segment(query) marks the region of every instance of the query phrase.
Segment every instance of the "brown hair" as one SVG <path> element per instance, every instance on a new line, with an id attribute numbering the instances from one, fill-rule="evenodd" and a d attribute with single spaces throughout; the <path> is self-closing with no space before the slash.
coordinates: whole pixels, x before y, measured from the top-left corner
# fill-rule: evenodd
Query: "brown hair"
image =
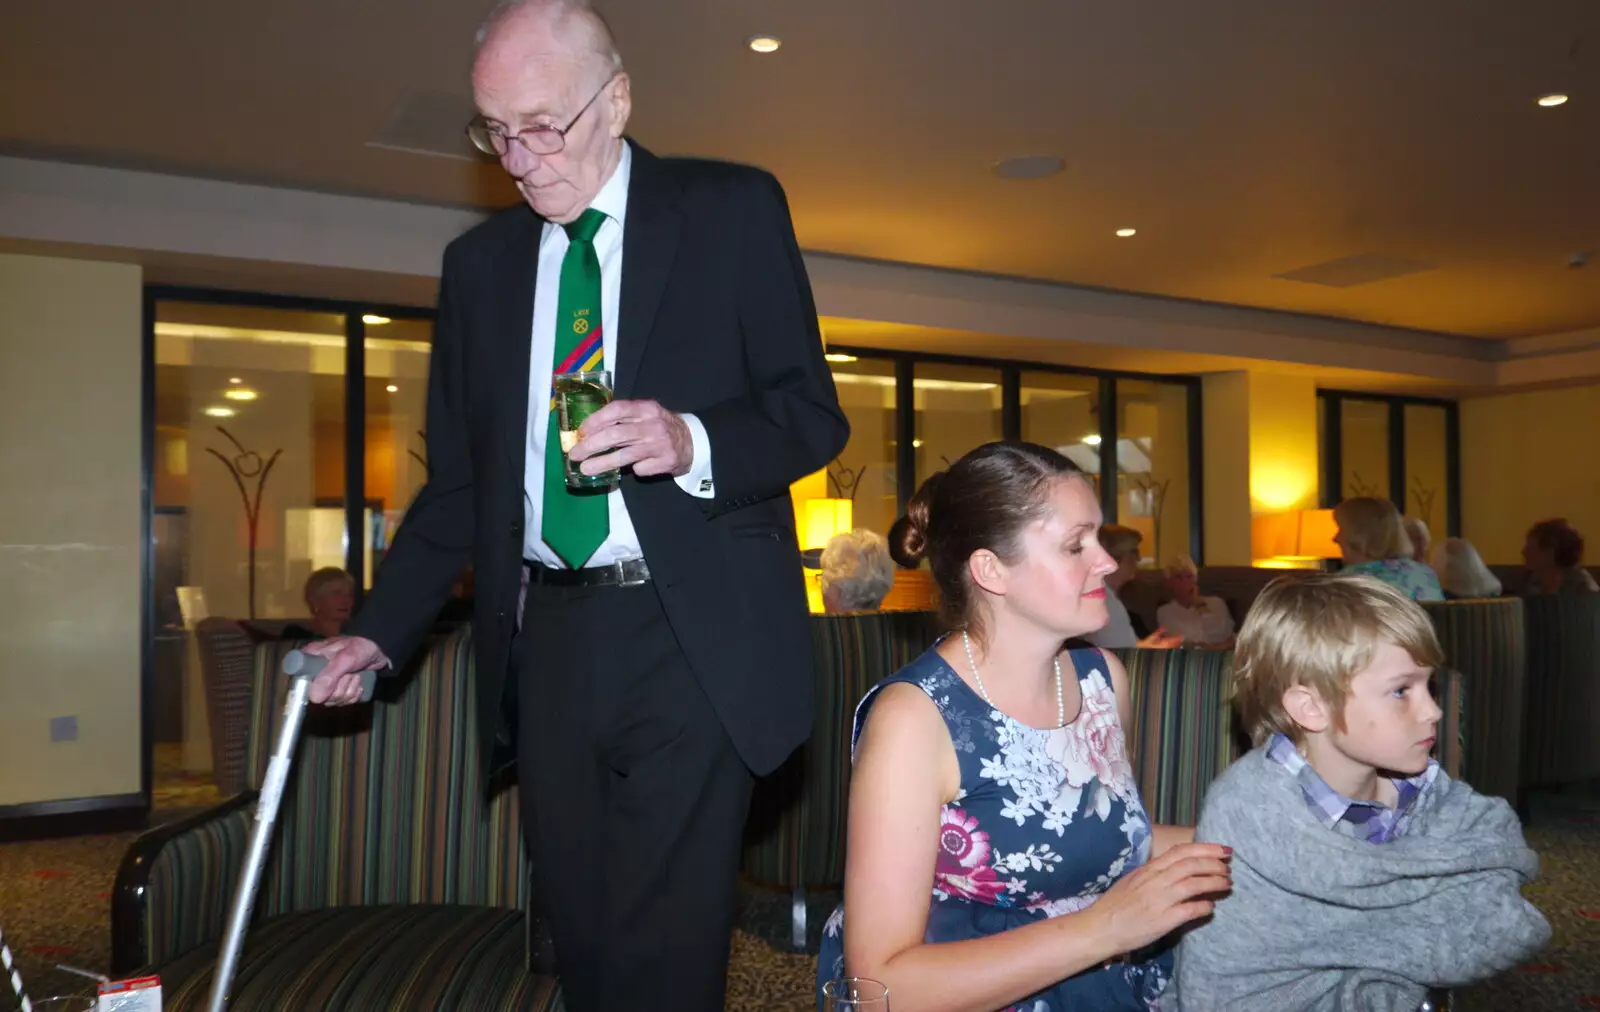
<path id="1" fill-rule="evenodd" d="M 1404 529 L 1399 511 L 1389 500 L 1372 497 L 1353 497 L 1340 502 L 1334 509 L 1334 518 L 1338 526 L 1341 542 L 1345 545 L 1372 560 L 1381 560 L 1411 557 L 1413 547 Z"/>
<path id="2" fill-rule="evenodd" d="M 1393 586 L 1369 576 L 1335 573 L 1313 573 L 1297 578 L 1281 577 L 1271 582 L 1252 605 L 1238 636 L 1233 665 L 1233 698 L 1242 724 L 1258 747 L 1279 731 L 1298 743 L 1304 733 L 1283 708 L 1282 698 L 1288 689 L 1301 684 L 1313 690 L 1332 710 L 1336 727 L 1343 728 L 1343 705 L 1352 679 L 1370 665 L 1377 645 L 1386 641 L 1400 646 L 1419 666 L 1438 667 L 1444 660 L 1431 619 L 1410 597 Z"/>
<path id="3" fill-rule="evenodd" d="M 354 579 L 347 571 L 338 567 L 324 567 L 311 573 L 304 586 L 303 596 L 307 605 L 311 606 L 314 600 L 326 589 L 334 584 L 345 583 L 354 588 Z"/>
<path id="4" fill-rule="evenodd" d="M 911 528 L 909 516 L 901 516 L 892 524 L 886 537 L 889 554 L 897 566 L 903 569 L 917 569 L 920 564 L 920 557 L 912 553 L 907 546 L 907 538 Z"/>
<path id="5" fill-rule="evenodd" d="M 1562 569 L 1570 569 L 1581 564 L 1584 552 L 1584 540 L 1579 532 L 1563 518 L 1552 518 L 1534 524 L 1527 533 L 1527 538 L 1531 539 L 1541 548 L 1551 552 L 1556 566 Z"/>
<path id="6" fill-rule="evenodd" d="M 1084 473 L 1061 453 L 1038 444 L 1006 441 L 983 444 L 965 455 L 946 471 L 930 475 L 907 506 L 908 529 L 900 547 L 912 562 L 927 558 L 940 593 L 942 619 L 950 629 L 977 628 L 967 562 L 975 552 L 986 548 L 1007 563 L 1017 562 L 1021 529 L 1045 515 L 1053 482 L 1069 478 L 1084 479 Z"/>
<path id="7" fill-rule="evenodd" d="M 1130 553 L 1138 553 L 1142 540 L 1142 533 L 1133 528 L 1113 523 L 1106 523 L 1101 526 L 1098 537 L 1100 544 L 1113 559 L 1120 562 L 1122 558 Z"/>

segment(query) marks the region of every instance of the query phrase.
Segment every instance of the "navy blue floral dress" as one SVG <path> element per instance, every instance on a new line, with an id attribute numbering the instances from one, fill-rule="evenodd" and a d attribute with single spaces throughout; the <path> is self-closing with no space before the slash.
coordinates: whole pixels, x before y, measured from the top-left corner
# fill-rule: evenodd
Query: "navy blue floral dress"
<path id="1" fill-rule="evenodd" d="M 925 939 L 932 944 L 995 935 L 1041 919 L 1078 911 L 1092 905 L 1116 880 L 1150 859 L 1151 825 L 1141 803 L 1103 656 L 1093 648 L 1071 651 L 1084 700 L 1077 719 L 1055 730 L 1033 729 L 990 707 L 933 648 L 868 692 L 856 711 L 853 738 L 857 740 L 876 696 L 887 684 L 915 683 L 936 703 L 945 721 L 959 761 L 961 780 L 958 796 L 942 808 L 939 848 Z M 1009 1007 L 1016 1012 L 1155 1008 L 1170 976 L 1173 955 L 1167 950 L 1080 973 Z M 843 974 L 843 907 L 838 908 L 825 925 L 818 965 L 818 999 L 823 982 Z"/>

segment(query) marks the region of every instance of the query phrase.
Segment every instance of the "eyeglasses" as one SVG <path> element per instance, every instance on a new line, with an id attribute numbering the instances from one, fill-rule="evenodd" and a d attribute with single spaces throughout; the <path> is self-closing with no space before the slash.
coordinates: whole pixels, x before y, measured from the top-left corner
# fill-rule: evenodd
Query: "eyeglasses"
<path id="1" fill-rule="evenodd" d="M 529 127 L 515 133 L 508 134 L 500 126 L 491 124 L 481 115 L 475 116 L 466 127 L 467 136 L 479 151 L 497 157 L 505 157 L 512 140 L 518 141 L 530 154 L 545 156 L 557 154 L 564 149 L 566 135 L 571 131 L 609 85 L 616 79 L 614 75 L 606 81 L 571 119 L 565 127 L 542 124 Z"/>

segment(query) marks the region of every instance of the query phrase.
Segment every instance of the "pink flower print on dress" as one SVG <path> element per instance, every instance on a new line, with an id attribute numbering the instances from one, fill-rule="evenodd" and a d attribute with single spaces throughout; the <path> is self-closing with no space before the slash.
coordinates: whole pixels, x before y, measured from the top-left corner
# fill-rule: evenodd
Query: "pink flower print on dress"
<path id="1" fill-rule="evenodd" d="M 941 811 L 940 846 L 936 867 L 934 887 L 949 894 L 990 904 L 1007 889 L 990 864 L 991 849 L 988 834 L 978 829 L 978 821 L 967 816 L 964 810 L 947 806 Z"/>
<path id="2" fill-rule="evenodd" d="M 1115 697 L 1099 672 L 1090 677 L 1090 691 L 1084 693 L 1080 718 L 1081 730 L 1086 742 L 1095 776 L 1108 788 L 1120 795 L 1125 795 L 1131 790 L 1134 780 L 1132 768 L 1127 758 L 1124 734 L 1115 706 Z"/>

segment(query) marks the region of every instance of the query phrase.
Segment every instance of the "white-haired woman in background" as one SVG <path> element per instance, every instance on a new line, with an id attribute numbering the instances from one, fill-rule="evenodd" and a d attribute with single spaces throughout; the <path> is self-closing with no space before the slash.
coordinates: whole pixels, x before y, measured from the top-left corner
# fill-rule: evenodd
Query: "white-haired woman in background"
<path id="1" fill-rule="evenodd" d="M 1441 542 L 1434 551 L 1432 565 L 1437 574 L 1446 599 L 1494 598 L 1502 595 L 1502 583 L 1485 564 L 1476 548 L 1465 539 L 1452 537 Z"/>
<path id="2" fill-rule="evenodd" d="M 1173 560 L 1166 568 L 1166 581 L 1174 599 L 1161 605 L 1156 614 L 1162 631 L 1168 634 L 1181 636 L 1185 645 L 1211 649 L 1224 649 L 1233 646 L 1235 625 L 1226 605 L 1220 598 L 1200 595 L 1198 585 L 1198 568 L 1186 554 Z"/>
<path id="3" fill-rule="evenodd" d="M 858 529 L 836 535 L 828 542 L 821 555 L 821 585 L 824 609 L 828 615 L 877 610 L 893 585 L 895 566 L 884 537 L 870 530 Z"/>

